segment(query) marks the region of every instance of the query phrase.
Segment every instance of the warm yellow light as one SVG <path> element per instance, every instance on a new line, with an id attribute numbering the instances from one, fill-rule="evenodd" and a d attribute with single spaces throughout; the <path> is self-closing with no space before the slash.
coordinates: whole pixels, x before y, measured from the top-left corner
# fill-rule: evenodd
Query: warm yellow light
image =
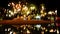
<path id="1" fill-rule="evenodd" d="M 40 28 L 42 26 L 40 25 L 36 25 L 37 28 Z"/>
<path id="2" fill-rule="evenodd" d="M 12 1 L 12 6 L 14 6 L 15 5 Z"/>
<path id="3" fill-rule="evenodd" d="M 47 32 L 49 30 L 46 29 L 45 31 Z"/>
<path id="4" fill-rule="evenodd" d="M 48 13 L 43 13 L 46 15 Z"/>
<path id="5" fill-rule="evenodd" d="M 18 11 L 14 11 L 14 14 L 18 13 L 16 12 Z"/>
<path id="6" fill-rule="evenodd" d="M 21 5 L 20 4 L 16 4 L 15 8 L 16 6 L 16 9 L 21 9 Z"/>
<path id="7" fill-rule="evenodd" d="M 43 11 L 42 9 L 40 13 L 43 13 Z"/>
<path id="8" fill-rule="evenodd" d="M 35 17 L 40 19 L 42 17 L 38 15 Z"/>
<path id="9" fill-rule="evenodd" d="M 8 16 L 11 17 L 11 15 Z"/>
<path id="10" fill-rule="evenodd" d="M 44 10 L 44 6 L 42 4 L 42 10 Z"/>
<path id="11" fill-rule="evenodd" d="M 19 15 L 17 15 L 17 18 L 19 18 Z"/>
<path id="12" fill-rule="evenodd" d="M 28 31 L 27 29 L 27 33 L 30 33 L 29 29 Z"/>
<path id="13" fill-rule="evenodd" d="M 27 16 L 30 12 L 29 10 L 27 13 Z"/>
<path id="14" fill-rule="evenodd" d="M 10 4 L 7 5 L 10 6 Z"/>
<path id="15" fill-rule="evenodd" d="M 49 32 L 54 32 L 52 28 Z"/>
<path id="16" fill-rule="evenodd" d="M 8 16 L 8 14 L 5 15 Z"/>
<path id="17" fill-rule="evenodd" d="M 29 21 L 31 18 L 30 16 L 27 17 Z"/>
<path id="18" fill-rule="evenodd" d="M 23 29 L 25 30 L 26 29 L 25 25 Z"/>
<path id="19" fill-rule="evenodd" d="M 36 8 L 34 7 L 30 7 L 31 10 L 34 10 Z"/>
<path id="20" fill-rule="evenodd" d="M 37 10 L 36 7 L 37 9 L 36 5 L 32 4 L 30 4 L 30 8 L 28 9 L 33 10 Z"/>
<path id="21" fill-rule="evenodd" d="M 44 4 L 41 4 L 41 5 L 42 10 L 46 9 L 45 8 Z"/>
<path id="22" fill-rule="evenodd" d="M 42 31 L 41 34 L 44 34 L 44 31 Z"/>
<path id="23" fill-rule="evenodd" d="M 44 27 L 43 29 L 45 30 L 47 28 Z"/>
<path id="24" fill-rule="evenodd" d="M 50 17 L 47 18 L 50 19 Z"/>
<path id="25" fill-rule="evenodd" d="M 23 15 L 23 17 L 26 17 L 26 15 Z"/>
<path id="26" fill-rule="evenodd" d="M 48 14 L 52 14 L 51 10 L 50 12 L 49 10 Z"/>
<path id="27" fill-rule="evenodd" d="M 18 6 L 18 4 L 16 4 L 16 9 Z"/>
<path id="28" fill-rule="evenodd" d="M 7 29 L 4 30 L 7 31 Z"/>
<path id="29" fill-rule="evenodd" d="M 42 30 L 45 30 L 47 28 L 43 27 L 42 26 Z"/>
<path id="30" fill-rule="evenodd" d="M 17 9 L 17 11 L 20 11 L 22 9 Z"/>
<path id="31" fill-rule="evenodd" d="M 59 30 L 57 30 L 57 34 L 59 34 Z"/>
<path id="32" fill-rule="evenodd" d="M 17 12 L 16 8 L 15 10 L 14 8 L 14 14 L 18 13 Z"/>
<path id="33" fill-rule="evenodd" d="M 15 9 L 14 7 L 14 11 L 18 11 Z"/>
<path id="34" fill-rule="evenodd" d="M 23 16 L 20 17 L 23 18 Z"/>
<path id="35" fill-rule="evenodd" d="M 25 5 L 22 6 L 25 7 Z"/>
<path id="36" fill-rule="evenodd" d="M 12 13 L 11 11 L 11 15 L 14 15 L 13 11 Z"/>
<path id="37" fill-rule="evenodd" d="M 9 13 L 13 11 L 9 10 Z"/>
<path id="38" fill-rule="evenodd" d="M 42 14 L 40 15 L 44 17 L 46 15 Z"/>
<path id="39" fill-rule="evenodd" d="M 21 5 L 19 4 L 20 9 L 21 7 Z"/>
<path id="40" fill-rule="evenodd" d="M 13 32 L 13 34 L 16 34 L 16 32 Z"/>
<path id="41" fill-rule="evenodd" d="M 12 30 L 10 29 L 12 28 L 8 28 L 8 31 Z"/>
<path id="42" fill-rule="evenodd" d="M 26 6 L 25 7 L 24 6 L 22 10 L 24 11 L 27 11 L 28 9 L 28 7 Z"/>
<path id="43" fill-rule="evenodd" d="M 9 13 L 12 15 L 14 15 L 13 11 L 9 10 Z"/>

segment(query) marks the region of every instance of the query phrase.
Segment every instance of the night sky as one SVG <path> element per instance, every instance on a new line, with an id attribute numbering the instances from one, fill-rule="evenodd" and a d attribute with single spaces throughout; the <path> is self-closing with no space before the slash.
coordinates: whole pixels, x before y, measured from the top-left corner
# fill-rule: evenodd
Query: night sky
<path id="1" fill-rule="evenodd" d="M 32 3 L 36 3 L 34 4 L 39 5 L 41 3 L 45 3 L 47 7 L 52 9 L 57 8 L 57 0 L 26 0 Z M 18 0 L 0 0 L 0 6 L 5 7 L 7 6 L 8 2 L 13 1 L 18 2 Z"/>

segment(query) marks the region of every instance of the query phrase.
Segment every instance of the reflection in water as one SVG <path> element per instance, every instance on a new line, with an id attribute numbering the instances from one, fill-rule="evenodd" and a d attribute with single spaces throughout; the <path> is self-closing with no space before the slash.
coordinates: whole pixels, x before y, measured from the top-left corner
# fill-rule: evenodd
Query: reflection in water
<path id="1" fill-rule="evenodd" d="M 43 25 L 45 24 L 36 24 L 34 25 L 4 25 L 0 26 L 0 33 L 5 34 L 59 34 L 59 30 L 55 25 L 54 23 L 54 25 L 48 24 Z M 49 25 L 51 26 L 48 26 Z M 3 32 L 2 33 L 2 31 L 3 31 Z"/>

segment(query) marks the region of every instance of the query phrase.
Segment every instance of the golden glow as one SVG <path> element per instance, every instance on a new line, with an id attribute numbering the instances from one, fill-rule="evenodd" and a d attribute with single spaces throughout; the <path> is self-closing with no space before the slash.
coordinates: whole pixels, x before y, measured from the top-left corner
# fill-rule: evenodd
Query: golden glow
<path id="1" fill-rule="evenodd" d="M 49 11 L 48 14 L 52 14 L 51 15 L 56 13 L 53 11 Z"/>
<path id="2" fill-rule="evenodd" d="M 26 28 L 27 27 L 24 27 L 24 31 Z"/>
<path id="3" fill-rule="evenodd" d="M 14 14 L 18 12 L 16 11 L 18 10 L 14 9 Z"/>
<path id="4" fill-rule="evenodd" d="M 43 13 L 46 15 L 48 13 Z"/>
<path id="5" fill-rule="evenodd" d="M 12 1 L 12 6 L 16 6 L 15 5 Z"/>
<path id="6" fill-rule="evenodd" d="M 39 18 L 40 20 L 41 16 L 39 15 L 38 15 L 34 18 Z"/>
<path id="7" fill-rule="evenodd" d="M 14 15 L 13 11 L 12 13 L 11 11 L 11 15 Z"/>
<path id="8" fill-rule="evenodd" d="M 42 4 L 42 10 L 44 10 L 44 6 Z"/>
<path id="9" fill-rule="evenodd" d="M 59 34 L 59 30 L 57 30 L 57 34 Z"/>
<path id="10" fill-rule="evenodd" d="M 4 30 L 7 31 L 7 29 Z"/>
<path id="11" fill-rule="evenodd" d="M 44 34 L 44 31 L 42 31 L 41 34 Z"/>
<path id="12" fill-rule="evenodd" d="M 29 29 L 28 31 L 27 29 L 27 33 L 30 33 Z"/>
<path id="13" fill-rule="evenodd" d="M 45 30 L 47 28 L 43 27 L 42 26 L 42 30 Z"/>
<path id="14" fill-rule="evenodd" d="M 43 10 L 45 9 L 44 4 L 41 4 L 42 11 Z"/>
<path id="15" fill-rule="evenodd" d="M 8 14 L 5 15 L 8 16 Z"/>
<path id="16" fill-rule="evenodd" d="M 19 18 L 19 15 L 17 15 L 17 18 Z"/>
<path id="17" fill-rule="evenodd" d="M 23 18 L 23 16 L 20 17 Z"/>
<path id="18" fill-rule="evenodd" d="M 23 32 L 22 29 L 21 32 Z"/>
<path id="19" fill-rule="evenodd" d="M 47 18 L 50 19 L 50 17 Z"/>
<path id="20" fill-rule="evenodd" d="M 13 11 L 9 10 L 9 13 Z"/>
<path id="21" fill-rule="evenodd" d="M 31 10 L 34 10 L 36 8 L 34 7 L 30 7 Z"/>
<path id="22" fill-rule="evenodd" d="M 22 15 L 25 17 L 26 17 L 26 15 Z"/>
<path id="23" fill-rule="evenodd" d="M 20 4 L 16 4 L 16 9 L 20 9 L 21 7 L 21 5 Z"/>
<path id="24" fill-rule="evenodd" d="M 49 30 L 46 29 L 45 31 L 47 32 Z"/>
<path id="25" fill-rule="evenodd" d="M 43 10 L 41 10 L 40 13 L 43 13 Z"/>
<path id="26" fill-rule="evenodd" d="M 47 29 L 45 28 L 44 26 L 43 30 Z"/>
<path id="27" fill-rule="evenodd" d="M 50 12 L 49 10 L 48 14 L 52 14 L 51 10 Z"/>
<path id="28" fill-rule="evenodd" d="M 8 28 L 8 31 L 12 30 L 10 29 L 12 28 Z"/>
<path id="29" fill-rule="evenodd" d="M 22 4 L 21 2 L 15 3 L 11 2 L 13 3 L 7 5 L 12 7 L 12 12 L 10 9 L 9 11 L 10 15 L 9 16 L 15 15 L 14 16 L 17 14 L 21 15 L 19 14 L 24 15 L 20 18 L 27 19 L 27 17 L 29 21 L 30 19 L 30 18 L 34 17 L 34 18 L 38 18 L 39 20 L 40 16 L 38 16 L 40 15 L 36 16 L 35 17 L 36 13 L 38 7 L 35 6 L 37 5 L 31 4 L 26 4 L 28 3 L 24 4 L 25 3 Z M 47 15 L 46 11 L 45 13 L 45 8 L 44 4 L 41 4 L 41 12 L 40 10 L 41 17 L 43 17 Z M 48 14 L 52 14 L 51 10 L 50 12 L 49 10 Z M 58 10 L 54 11 L 57 12 L 57 11 Z M 30 16 L 28 16 L 29 14 Z M 33 12 L 32 13 L 32 11 L 33 11 Z M 34 15 L 32 15 L 32 14 L 33 14 Z M 19 16 L 18 15 L 18 17 L 19 17 Z M 50 19 L 51 19 L 51 18 L 50 17 Z M 30 14 L 31 14 L 31 15 L 30 15 Z"/>
<path id="30" fill-rule="evenodd" d="M 10 34 L 14 33 L 11 31 L 10 31 Z"/>
<path id="31" fill-rule="evenodd" d="M 21 11 L 21 9 L 16 10 L 19 11 Z"/>
<path id="32" fill-rule="evenodd" d="M 27 11 L 28 9 L 28 7 L 26 6 L 22 8 L 22 11 Z"/>
<path id="33" fill-rule="evenodd" d="M 29 10 L 27 13 L 27 16 L 30 12 Z"/>
<path id="34" fill-rule="evenodd" d="M 46 15 L 42 14 L 40 15 L 44 17 Z"/>
<path id="35" fill-rule="evenodd" d="M 10 6 L 12 4 L 10 3 L 7 5 Z"/>
<path id="36" fill-rule="evenodd" d="M 16 34 L 16 32 L 13 32 L 13 34 Z"/>
<path id="37" fill-rule="evenodd" d="M 32 17 L 28 16 L 28 20 L 32 19 L 30 18 Z"/>
<path id="38" fill-rule="evenodd" d="M 32 10 L 36 10 L 36 6 L 34 4 L 30 4 L 30 8 L 28 9 Z"/>
<path id="39" fill-rule="evenodd" d="M 52 28 L 49 32 L 54 32 Z"/>
<path id="40" fill-rule="evenodd" d="M 11 15 L 8 16 L 11 17 Z"/>
<path id="41" fill-rule="evenodd" d="M 42 26 L 40 25 L 36 25 L 37 28 L 40 28 Z"/>

